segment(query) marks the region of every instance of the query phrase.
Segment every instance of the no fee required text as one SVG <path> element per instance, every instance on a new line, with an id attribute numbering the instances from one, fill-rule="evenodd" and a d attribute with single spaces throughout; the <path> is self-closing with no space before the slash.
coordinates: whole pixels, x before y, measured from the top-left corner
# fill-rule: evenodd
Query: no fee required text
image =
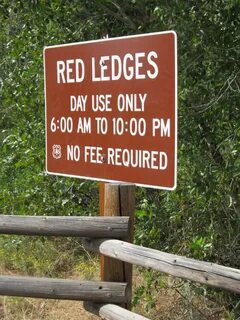
<path id="1" fill-rule="evenodd" d="M 153 151 L 133 149 L 111 148 L 107 148 L 107 154 L 104 154 L 102 147 L 88 146 L 83 146 L 83 161 L 86 163 L 100 164 L 107 163 L 108 165 L 129 167 L 136 168 L 142 168 L 158 170 L 166 170 L 168 165 L 168 158 L 166 153 L 162 151 Z M 81 161 L 81 147 L 77 145 L 67 145 L 67 161 Z"/>

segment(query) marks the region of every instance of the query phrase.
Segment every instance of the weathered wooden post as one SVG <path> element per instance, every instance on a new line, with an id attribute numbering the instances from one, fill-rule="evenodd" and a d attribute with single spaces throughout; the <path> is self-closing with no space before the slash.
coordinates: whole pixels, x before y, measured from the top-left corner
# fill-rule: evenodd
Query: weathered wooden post
<path id="1" fill-rule="evenodd" d="M 132 243 L 133 239 L 134 212 L 135 210 L 135 186 L 132 184 L 103 183 L 102 183 L 100 185 L 100 215 L 105 216 L 129 216 L 129 234 L 124 240 L 128 242 Z M 132 265 L 112 258 L 101 256 L 101 281 L 125 282 L 128 284 L 127 289 L 127 300 L 128 302 L 124 305 L 126 309 L 131 309 L 132 287 Z"/>

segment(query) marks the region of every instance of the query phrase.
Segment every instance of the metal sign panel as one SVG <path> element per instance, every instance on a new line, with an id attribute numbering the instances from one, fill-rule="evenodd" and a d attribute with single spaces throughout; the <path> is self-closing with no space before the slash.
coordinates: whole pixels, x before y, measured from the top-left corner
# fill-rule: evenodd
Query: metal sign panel
<path id="1" fill-rule="evenodd" d="M 137 185 L 172 190 L 176 187 L 177 135 L 177 52 L 176 34 L 172 30 L 167 32 L 147 34 L 46 47 L 44 51 L 45 86 L 46 122 L 46 171 L 50 174 L 85 178 L 102 181 L 130 182 Z"/>

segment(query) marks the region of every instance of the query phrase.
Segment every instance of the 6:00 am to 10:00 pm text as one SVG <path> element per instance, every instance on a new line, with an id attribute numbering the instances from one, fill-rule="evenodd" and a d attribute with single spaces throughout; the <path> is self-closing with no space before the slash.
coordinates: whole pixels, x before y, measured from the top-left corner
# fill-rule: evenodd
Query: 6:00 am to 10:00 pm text
<path id="1" fill-rule="evenodd" d="M 132 136 L 145 136 L 147 132 L 147 121 L 143 118 L 131 118 L 127 121 L 120 117 L 111 119 L 112 122 L 110 126 L 107 118 L 103 117 L 97 117 L 93 118 L 87 117 L 79 117 L 77 120 L 76 128 L 74 131 L 74 121 L 72 117 L 62 117 L 57 120 L 54 116 L 51 121 L 50 128 L 53 133 L 57 131 L 64 133 L 71 133 L 73 132 L 85 134 L 91 134 L 93 130 L 92 120 L 93 120 L 95 129 L 97 134 L 107 134 L 110 127 L 112 130 L 111 134 L 116 135 L 122 135 L 128 132 Z M 150 134 L 154 137 L 156 136 L 165 137 L 170 137 L 170 119 L 157 118 L 153 118 L 151 122 Z"/>

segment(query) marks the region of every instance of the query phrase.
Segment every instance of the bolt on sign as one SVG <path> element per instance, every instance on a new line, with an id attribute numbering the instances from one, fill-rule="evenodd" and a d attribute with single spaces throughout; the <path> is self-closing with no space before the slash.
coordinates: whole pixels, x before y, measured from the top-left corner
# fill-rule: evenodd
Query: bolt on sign
<path id="1" fill-rule="evenodd" d="M 141 186 L 172 190 L 176 187 L 177 137 L 177 54 L 176 34 L 172 31 L 163 32 L 61 45 L 45 47 L 44 52 L 45 83 L 46 125 L 46 171 L 50 174 L 92 179 L 102 181 L 129 182 Z"/>

